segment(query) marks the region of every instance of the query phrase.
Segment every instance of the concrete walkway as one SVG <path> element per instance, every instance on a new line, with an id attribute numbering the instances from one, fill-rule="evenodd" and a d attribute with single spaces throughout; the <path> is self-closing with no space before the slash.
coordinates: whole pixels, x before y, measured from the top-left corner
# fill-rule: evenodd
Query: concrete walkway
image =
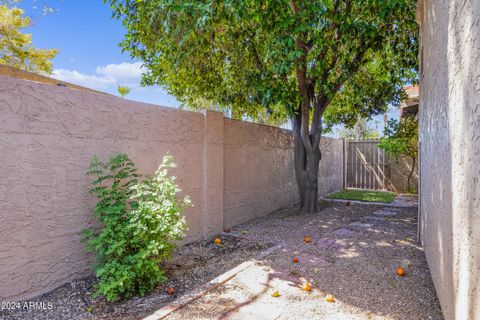
<path id="1" fill-rule="evenodd" d="M 233 230 L 239 235 L 266 242 L 273 242 L 282 247 L 241 269 L 222 284 L 218 285 L 171 312 L 157 313 L 163 317 L 150 317 L 149 319 L 351 319 L 442 319 L 441 313 L 423 253 L 415 239 L 416 225 L 416 210 L 407 208 L 380 207 L 354 204 L 348 206 L 336 203 L 329 206 L 317 214 L 297 215 L 293 209 L 281 211 L 267 217 L 241 225 Z M 403 278 L 395 274 L 397 267 L 405 268 L 406 274 Z M 335 302 L 326 302 L 326 294 L 335 295 Z M 306 244 L 302 238 L 307 235 L 313 240 Z M 312 291 L 304 291 L 306 282 L 311 285 Z M 276 291 L 280 294 L 277 298 L 271 295 Z M 298 257 L 298 264 L 293 261 L 294 257 Z M 163 310 L 169 310 L 167 305 Z"/>

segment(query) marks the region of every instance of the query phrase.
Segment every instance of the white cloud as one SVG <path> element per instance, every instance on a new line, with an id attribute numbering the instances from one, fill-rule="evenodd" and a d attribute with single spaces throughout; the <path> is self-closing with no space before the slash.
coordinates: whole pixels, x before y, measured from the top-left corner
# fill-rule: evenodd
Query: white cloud
<path id="1" fill-rule="evenodd" d="M 96 68 L 96 73 L 101 76 L 108 78 L 113 78 L 119 82 L 126 83 L 139 83 L 141 78 L 142 70 L 142 62 L 137 62 L 134 63 L 109 64 L 105 66 L 100 66 Z"/>
<path id="2" fill-rule="evenodd" d="M 95 75 L 90 75 L 79 72 L 75 70 L 59 69 L 55 69 L 53 73 L 53 77 L 60 80 L 83 86 L 94 89 L 101 90 L 105 90 L 112 86 L 116 85 L 115 79 L 111 78 L 103 77 Z"/>
<path id="3" fill-rule="evenodd" d="M 141 71 L 142 62 L 130 63 L 125 62 L 118 64 L 110 64 L 103 66 L 98 66 L 96 69 L 95 74 L 87 74 L 79 72 L 75 70 L 61 69 L 55 69 L 53 73 L 53 77 L 60 80 L 99 90 L 107 90 L 116 88 L 117 84 L 126 85 L 133 88 L 139 88 L 142 70 Z"/>
<path id="4" fill-rule="evenodd" d="M 90 88 L 115 95 L 118 95 L 117 89 L 117 85 L 125 85 L 130 87 L 131 91 L 126 98 L 128 99 L 166 106 L 179 107 L 178 101 L 158 86 L 146 87 L 141 87 L 140 84 L 142 70 L 142 66 L 141 62 L 129 63 L 124 62 L 119 64 L 110 64 L 102 66 L 98 66 L 93 74 L 88 74 L 80 72 L 76 70 L 60 69 L 55 69 L 52 76 L 57 79 Z"/>

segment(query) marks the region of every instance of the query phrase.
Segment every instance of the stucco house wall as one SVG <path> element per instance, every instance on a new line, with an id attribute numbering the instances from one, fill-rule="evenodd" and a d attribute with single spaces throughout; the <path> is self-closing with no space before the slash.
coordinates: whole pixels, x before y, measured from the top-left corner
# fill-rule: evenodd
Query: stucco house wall
<path id="1" fill-rule="evenodd" d="M 420 233 L 429 266 L 445 318 L 461 320 L 480 319 L 480 0 L 423 0 L 419 2 L 418 19 L 420 26 L 421 49 L 420 106 Z"/>
<path id="2" fill-rule="evenodd" d="M 43 78 L 21 75 L 25 80 L 2 75 L 0 68 L 0 299 L 8 302 L 27 298 L 46 292 L 70 280 L 89 275 L 89 259 L 80 240 L 80 231 L 91 224 L 95 197 L 89 193 L 90 179 L 85 173 L 94 154 L 105 160 L 116 153 L 127 153 L 136 164 L 140 173 L 154 173 L 166 152 L 170 152 L 175 158 L 178 167 L 174 170 L 184 194 L 190 195 L 194 206 L 185 212 L 189 228 L 187 242 L 210 237 L 237 223 L 266 214 L 296 201 L 297 196 L 292 164 L 293 159 L 291 132 L 276 128 L 225 119 L 222 113 L 209 111 L 198 113 L 135 102 L 105 94 L 74 87 L 57 86 L 55 80 L 51 84 Z M 324 152 L 320 173 L 322 193 L 342 188 L 343 175 L 342 142 L 326 138 L 322 145 Z"/>

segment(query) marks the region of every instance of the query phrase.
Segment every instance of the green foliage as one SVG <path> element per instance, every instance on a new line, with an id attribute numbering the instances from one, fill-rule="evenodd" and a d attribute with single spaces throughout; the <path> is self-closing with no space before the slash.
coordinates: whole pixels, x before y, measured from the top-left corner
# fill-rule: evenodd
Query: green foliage
<path id="1" fill-rule="evenodd" d="M 409 174 L 407 183 L 409 192 L 414 192 L 411 187 L 411 180 L 415 167 L 418 154 L 418 120 L 412 116 L 409 116 L 402 118 L 398 121 L 394 119 L 389 120 L 379 147 L 385 150 L 386 153 L 394 157 L 408 156 L 412 159 L 411 169 Z"/>
<path id="2" fill-rule="evenodd" d="M 128 86 L 124 86 L 118 85 L 117 87 L 117 91 L 121 96 L 123 98 L 128 94 L 130 93 L 130 88 Z"/>
<path id="3" fill-rule="evenodd" d="M 175 183 L 175 177 L 168 174 L 169 169 L 175 167 L 172 156 L 168 155 L 164 157 L 162 164 L 152 177 L 146 177 L 141 181 L 133 162 L 124 154 L 119 154 L 104 162 L 94 157 L 86 174 L 95 177 L 91 191 L 99 198 L 94 213 L 95 218 L 100 222 L 101 228 L 97 230 L 93 228 L 84 230 L 84 239 L 87 243 L 87 250 L 96 254 L 94 269 L 99 282 L 96 295 L 103 295 L 109 302 L 124 297 L 128 298 L 136 294 L 143 295 L 154 288 L 159 282 L 164 281 L 166 277 L 159 264 L 170 256 L 174 247 L 173 241 L 182 239 L 186 228 L 185 221 L 181 214 L 184 208 L 192 204 L 187 196 L 181 202 L 177 198 L 177 194 L 180 190 Z"/>
<path id="4" fill-rule="evenodd" d="M 37 73 L 51 74 L 53 65 L 50 60 L 54 58 L 59 51 L 55 49 L 49 49 L 47 50 L 34 48 L 32 45 L 31 34 L 23 34 L 20 30 L 31 26 L 32 23 L 30 18 L 24 16 L 24 10 L 15 7 L 11 8 L 5 4 L 0 6 L 0 64 L 4 64 L 25 70 Z"/>
<path id="5" fill-rule="evenodd" d="M 348 189 L 343 189 L 327 196 L 332 199 L 336 199 L 353 200 L 368 202 L 376 202 L 391 203 L 395 198 L 395 194 L 391 192 L 379 191 L 366 190 Z"/>
<path id="6" fill-rule="evenodd" d="M 265 118 L 265 114 L 279 121 L 300 112 L 299 106 L 307 100 L 309 109 L 318 109 L 323 116 L 323 127 L 328 130 L 333 124 L 344 123 L 353 127 L 359 115 L 363 117 L 384 112 L 388 104 L 397 104 L 402 95 L 404 82 L 416 82 L 417 50 L 416 0 L 315 0 L 299 1 L 233 0 L 211 1 L 145 0 L 141 1 L 103 0 L 111 5 L 114 17 L 122 20 L 127 32 L 121 47 L 133 57 L 144 61 L 146 70 L 142 83 L 146 85 L 160 84 L 185 105 L 195 108 L 202 107 L 198 102 L 204 100 L 225 109 L 252 119 Z M 306 116 L 312 126 L 318 126 L 320 119 Z"/>
<path id="7" fill-rule="evenodd" d="M 395 157 L 404 156 L 408 156 L 412 158 L 417 158 L 418 150 L 418 122 L 413 116 L 408 116 L 399 120 L 391 119 L 388 122 L 384 132 L 384 136 L 381 141 L 379 147 L 385 150 L 390 155 Z"/>

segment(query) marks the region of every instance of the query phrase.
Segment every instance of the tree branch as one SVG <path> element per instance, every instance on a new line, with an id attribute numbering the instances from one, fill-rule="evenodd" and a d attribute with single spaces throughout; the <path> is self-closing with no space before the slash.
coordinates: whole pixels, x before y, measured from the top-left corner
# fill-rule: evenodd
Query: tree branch
<path id="1" fill-rule="evenodd" d="M 347 78 L 353 76 L 358 70 L 365 55 L 367 51 L 366 46 L 363 50 L 356 55 L 350 64 L 350 72 L 346 73 L 340 75 L 335 82 L 335 84 L 328 94 L 323 93 L 318 95 L 316 100 L 314 104 L 314 113 L 312 126 L 313 146 L 318 145 L 320 141 L 322 128 L 322 117 L 324 112 L 330 103 L 336 93 L 338 92 L 345 82 Z"/>
<path id="2" fill-rule="evenodd" d="M 261 71 L 264 69 L 264 66 L 258 54 L 258 52 L 255 45 L 255 31 L 252 30 L 252 34 L 250 34 L 251 37 L 250 46 L 252 50 L 253 56 L 255 60 L 255 64 L 258 70 Z"/>
<path id="3" fill-rule="evenodd" d="M 302 51 L 301 57 L 295 57 L 294 62 L 298 84 L 299 90 L 303 98 L 300 109 L 301 123 L 300 131 L 303 143 L 308 153 L 313 151 L 312 144 L 309 135 L 309 117 L 310 103 L 309 84 L 307 80 L 305 63 L 306 61 L 306 56 L 308 52 L 304 40 L 300 37 L 304 37 L 303 33 L 300 34 L 302 35 L 295 38 L 295 46 L 297 50 Z M 299 9 L 295 1 L 296 0 L 290 0 L 290 6 L 295 15 L 299 15 Z"/>
<path id="4" fill-rule="evenodd" d="M 316 98 L 314 104 L 314 112 L 311 133 L 314 137 L 314 144 L 319 143 L 322 127 L 322 117 L 325 110 L 329 103 L 327 94 L 323 93 L 319 93 Z M 338 28 L 338 23 L 333 23 L 330 27 L 332 34 L 335 34 L 335 49 L 332 49 L 332 58 L 328 68 L 325 69 L 321 80 L 322 84 L 326 82 L 331 71 L 336 67 L 338 59 L 339 45 L 342 36 L 342 32 Z M 352 6 L 351 0 L 347 0 L 345 3 L 345 9 L 342 15 L 346 16 L 350 14 Z M 341 0 L 336 0 L 334 4 L 333 15 L 334 16 L 340 13 L 340 8 Z M 317 59 L 323 60 L 328 50 L 327 46 L 326 49 L 321 51 Z M 343 84 L 343 82 L 336 85 L 333 90 L 333 95 L 340 89 Z M 314 84 L 318 79 L 313 79 Z"/>
<path id="5" fill-rule="evenodd" d="M 254 44 L 252 44 L 252 47 L 255 60 L 256 66 L 259 71 L 263 70 L 264 68 L 263 64 L 260 59 L 258 53 Z"/>

